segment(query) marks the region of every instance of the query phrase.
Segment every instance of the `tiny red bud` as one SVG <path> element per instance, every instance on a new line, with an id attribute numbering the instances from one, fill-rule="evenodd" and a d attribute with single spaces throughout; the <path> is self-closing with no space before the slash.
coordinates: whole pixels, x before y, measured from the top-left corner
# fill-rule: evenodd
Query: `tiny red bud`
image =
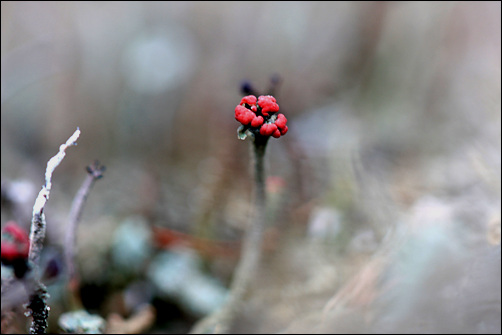
<path id="1" fill-rule="evenodd" d="M 257 100 L 256 96 L 252 95 L 249 95 L 242 98 L 240 104 L 246 104 L 251 105 L 251 106 L 256 104 Z"/>
<path id="2" fill-rule="evenodd" d="M 272 134 L 273 137 L 275 138 L 279 138 L 281 135 L 281 133 L 279 129 L 276 129 Z"/>
<path id="3" fill-rule="evenodd" d="M 259 128 L 264 122 L 264 118 L 261 116 L 257 116 L 252 120 L 251 125 L 252 127 Z"/>
<path id="4" fill-rule="evenodd" d="M 268 112 L 278 112 L 279 110 L 279 106 L 276 102 L 276 100 L 273 96 L 269 95 L 265 96 L 260 96 L 258 99 L 257 104 L 261 107 L 262 111 L 262 112 L 266 117 L 268 114 Z"/>
<path id="5" fill-rule="evenodd" d="M 286 134 L 288 130 L 288 126 L 284 126 L 284 127 L 280 129 L 280 131 L 281 135 L 285 135 Z"/>
<path id="6" fill-rule="evenodd" d="M 7 223 L 2 232 L 1 255 L 2 261 L 11 261 L 14 259 L 26 259 L 28 256 L 30 243 L 29 238 L 27 233 L 13 221 Z"/>
<path id="7" fill-rule="evenodd" d="M 277 126 L 274 124 L 270 124 L 266 123 L 268 124 L 263 124 L 260 130 L 260 134 L 265 136 L 269 136 L 273 134 L 277 129 Z"/>
<path id="8" fill-rule="evenodd" d="M 248 125 L 254 118 L 255 114 L 248 109 L 240 105 L 237 105 L 235 109 L 235 119 L 244 125 Z"/>
<path id="9" fill-rule="evenodd" d="M 285 116 L 282 114 L 278 114 L 275 123 L 279 129 L 284 129 L 282 128 L 286 127 L 287 120 Z"/>

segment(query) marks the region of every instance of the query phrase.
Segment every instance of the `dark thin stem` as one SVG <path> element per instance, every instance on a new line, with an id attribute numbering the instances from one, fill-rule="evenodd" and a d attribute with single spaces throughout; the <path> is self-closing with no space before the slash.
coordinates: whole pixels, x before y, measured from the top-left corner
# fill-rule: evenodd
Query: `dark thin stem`
<path id="1" fill-rule="evenodd" d="M 82 184 L 73 201 L 69 217 L 68 225 L 65 237 L 65 262 L 68 272 L 68 276 L 71 282 L 75 275 L 74 257 L 75 253 L 76 231 L 78 223 L 80 220 L 81 214 L 85 203 L 88 196 L 89 191 L 92 186 L 94 182 L 94 178 L 90 175 L 88 175 Z"/>
<path id="2" fill-rule="evenodd" d="M 255 207 L 254 220 L 251 226 L 246 232 L 242 250 L 242 255 L 231 285 L 232 298 L 241 302 L 250 286 L 251 280 L 258 266 L 261 255 L 263 235 L 265 220 L 266 194 L 265 189 L 264 157 L 266 146 L 266 141 L 256 141 L 253 143 L 254 155 L 254 168 L 255 172 L 254 176 L 255 186 Z"/>
<path id="3" fill-rule="evenodd" d="M 94 163 L 86 167 L 88 174 L 86 178 L 83 182 L 73 201 L 69 216 L 69 220 L 65 238 L 64 248 L 65 252 L 65 263 L 68 270 L 68 284 L 70 304 L 73 308 L 77 309 L 81 308 L 82 303 L 78 294 L 79 282 L 75 268 L 75 263 L 76 235 L 77 227 L 81 217 L 83 209 L 91 189 L 97 179 L 102 178 L 105 167 L 100 165 L 99 161 L 95 161 Z"/>
<path id="4" fill-rule="evenodd" d="M 101 178 L 104 170 L 104 166 L 100 166 L 98 160 L 91 165 L 87 167 L 88 175 L 82 184 L 73 201 L 70 212 L 68 226 L 65 238 L 65 261 L 68 271 L 68 277 L 71 283 L 75 278 L 75 267 L 74 263 L 76 239 L 76 232 L 86 200 L 93 185 L 96 180 Z"/>
<path id="5" fill-rule="evenodd" d="M 234 318 L 241 311 L 241 307 L 249 291 L 253 279 L 258 270 L 262 249 L 263 233 L 265 228 L 266 218 L 265 212 L 266 208 L 265 174 L 264 163 L 264 157 L 267 143 L 269 136 L 262 136 L 258 134 L 254 138 L 253 145 L 254 159 L 255 203 L 255 210 L 252 225 L 247 229 L 242 246 L 241 258 L 230 286 L 230 291 L 228 299 L 225 305 L 215 313 L 207 317 L 197 324 L 190 332 L 196 334 L 205 333 L 229 333 Z"/>

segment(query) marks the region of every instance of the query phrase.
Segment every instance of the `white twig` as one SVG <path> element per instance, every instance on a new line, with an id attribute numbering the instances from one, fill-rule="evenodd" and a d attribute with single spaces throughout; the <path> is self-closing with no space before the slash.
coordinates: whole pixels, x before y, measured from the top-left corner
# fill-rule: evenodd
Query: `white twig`
<path id="1" fill-rule="evenodd" d="M 46 223 L 43 211 L 46 203 L 49 198 L 51 187 L 51 181 L 52 175 L 55 169 L 61 162 L 66 154 L 65 150 L 70 146 L 75 145 L 81 131 L 77 128 L 73 135 L 65 143 L 61 145 L 57 154 L 48 161 L 45 176 L 45 182 L 35 201 L 33 209 L 33 213 L 30 237 L 29 261 L 33 264 L 33 270 L 36 274 L 39 270 L 39 264 L 40 253 L 42 249 L 46 230 Z M 27 307 L 32 317 L 32 324 L 30 328 L 30 334 L 36 334 L 45 333 L 48 325 L 48 318 L 49 308 L 46 302 L 48 295 L 46 287 L 42 283 L 35 279 L 36 290 L 31 294 L 29 304 Z"/>
<path id="2" fill-rule="evenodd" d="M 57 154 L 48 161 L 45 176 L 45 184 L 42 188 L 37 197 L 33 209 L 33 213 L 30 237 L 30 244 L 29 259 L 37 270 L 38 266 L 38 262 L 43 243 L 45 236 L 45 219 L 43 211 L 46 203 L 49 197 L 52 184 L 51 181 L 52 175 L 55 169 L 62 161 L 66 154 L 65 150 L 70 146 L 75 145 L 80 133 L 79 127 L 73 134 L 64 144 L 61 145 Z"/>
<path id="3" fill-rule="evenodd" d="M 49 198 L 49 196 L 52 184 L 51 181 L 52 175 L 55 169 L 61 162 L 64 158 L 66 154 L 65 150 L 70 146 L 75 145 L 80 133 L 79 127 L 71 137 L 65 143 L 61 145 L 57 154 L 48 161 L 45 176 L 45 184 L 39 194 L 35 202 L 33 209 L 33 216 L 37 213 L 42 213 L 46 202 Z M 33 233 L 33 226 L 32 231 Z"/>

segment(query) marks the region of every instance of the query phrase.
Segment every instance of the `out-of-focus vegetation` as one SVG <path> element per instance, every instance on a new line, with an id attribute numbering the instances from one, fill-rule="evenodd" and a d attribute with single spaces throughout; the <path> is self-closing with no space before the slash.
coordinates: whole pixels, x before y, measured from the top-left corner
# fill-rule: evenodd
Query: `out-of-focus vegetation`
<path id="1" fill-rule="evenodd" d="M 257 275 L 247 311 L 234 325 L 235 332 L 448 333 L 500 333 L 501 275 L 500 227 L 501 177 L 501 4 L 494 2 L 3 2 L 1 6 L 1 189 L 17 202 L 17 211 L 3 202 L 1 223 L 14 219 L 28 230 L 33 202 L 44 180 L 45 164 L 78 126 L 82 132 L 77 147 L 72 148 L 54 174 L 51 197 L 46 212 L 48 226 L 45 257 L 50 264 L 61 255 L 71 201 L 85 177 L 85 166 L 98 158 L 108 169 L 90 193 L 77 234 L 77 267 L 82 305 L 90 313 L 105 318 L 109 332 L 187 332 L 196 320 L 220 306 L 239 255 L 239 240 L 251 216 L 252 183 L 248 143 L 237 140 L 234 109 L 241 97 L 241 82 L 250 81 L 258 91 L 266 92 L 274 75 L 282 80 L 275 95 L 282 111 L 288 118 L 289 134 L 269 143 L 267 155 L 269 221 L 262 269 Z M 72 309 L 63 273 L 49 284 L 51 310 L 49 332 L 59 332 L 58 317 Z M 25 332 L 27 320 L 21 307 L 2 311 L 2 332 Z"/>

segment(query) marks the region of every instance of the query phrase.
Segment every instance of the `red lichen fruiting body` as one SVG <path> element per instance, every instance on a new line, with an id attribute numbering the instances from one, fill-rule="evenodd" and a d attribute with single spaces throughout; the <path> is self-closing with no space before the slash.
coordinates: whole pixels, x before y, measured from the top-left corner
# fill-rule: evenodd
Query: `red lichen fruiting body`
<path id="1" fill-rule="evenodd" d="M 25 230 L 20 227 L 15 221 L 11 221 L 7 222 L 3 230 L 3 232 L 8 234 L 12 236 L 14 240 L 25 243 L 29 241 L 29 239 L 28 235 Z"/>
<path id="2" fill-rule="evenodd" d="M 262 110 L 261 111 L 263 115 L 268 116 L 269 111 L 270 112 L 278 112 L 279 110 L 279 105 L 276 103 L 276 99 L 272 96 L 270 95 L 266 95 L 268 96 L 261 96 L 259 97 L 257 102 L 258 106 L 260 106 Z"/>
<path id="3" fill-rule="evenodd" d="M 235 119 L 244 125 L 248 125 L 255 117 L 256 116 L 253 112 L 246 108 L 240 105 L 237 105 L 235 109 Z"/>
<path id="4" fill-rule="evenodd" d="M 282 128 L 286 127 L 287 120 L 285 116 L 282 114 L 278 114 L 275 123 L 279 129 L 284 129 Z"/>
<path id="5" fill-rule="evenodd" d="M 256 104 L 257 100 L 256 96 L 253 95 L 249 95 L 242 98 L 240 103 L 241 105 L 246 104 L 251 105 L 251 106 Z"/>
<path id="6" fill-rule="evenodd" d="M 288 130 L 288 126 L 284 126 L 284 127 L 280 129 L 280 131 L 281 135 L 285 135 L 286 134 Z"/>
<path id="7" fill-rule="evenodd" d="M 1 255 L 2 261 L 11 261 L 15 259 L 26 259 L 28 256 L 30 243 L 28 233 L 19 226 L 13 220 L 7 223 L 2 232 Z"/>
<path id="8" fill-rule="evenodd" d="M 265 125 L 264 123 L 260 129 L 260 134 L 265 136 L 269 136 L 273 134 L 277 129 L 277 126 L 274 124 L 266 123 Z"/>
<path id="9" fill-rule="evenodd" d="M 272 134 L 273 137 L 275 138 L 279 138 L 281 135 L 281 133 L 279 129 L 277 128 Z"/>
<path id="10" fill-rule="evenodd" d="M 259 128 L 264 122 L 264 118 L 261 116 L 257 116 L 252 120 L 251 125 L 252 127 Z"/>

